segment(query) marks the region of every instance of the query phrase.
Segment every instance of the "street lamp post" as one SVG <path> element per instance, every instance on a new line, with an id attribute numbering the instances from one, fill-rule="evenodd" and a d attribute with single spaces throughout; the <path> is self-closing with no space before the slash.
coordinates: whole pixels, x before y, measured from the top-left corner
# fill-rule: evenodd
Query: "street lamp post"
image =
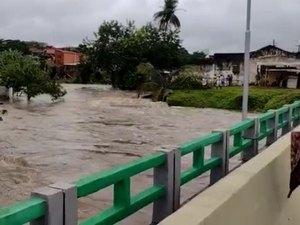
<path id="1" fill-rule="evenodd" d="M 242 115 L 242 120 L 243 120 L 247 119 L 248 105 L 249 84 L 250 62 L 250 49 L 251 33 L 250 29 L 251 13 L 251 0 L 247 0 L 247 12 L 245 40 L 245 45 L 244 64 L 244 69 L 243 88 L 243 96 Z"/>

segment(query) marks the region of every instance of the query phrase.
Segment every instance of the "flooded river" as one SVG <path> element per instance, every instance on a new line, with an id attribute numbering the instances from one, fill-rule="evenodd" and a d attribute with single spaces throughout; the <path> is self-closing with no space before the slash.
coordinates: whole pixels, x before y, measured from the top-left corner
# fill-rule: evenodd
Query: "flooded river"
<path id="1" fill-rule="evenodd" d="M 13 104 L 4 104 L 2 107 L 8 110 L 8 114 L 4 116 L 4 121 L 0 123 L 0 205 L 2 206 L 28 197 L 33 189 L 60 181 L 71 182 L 98 171 L 133 160 L 151 153 L 160 146 L 177 145 L 208 133 L 217 128 L 225 128 L 240 120 L 240 113 L 220 110 L 169 107 L 164 103 L 154 103 L 148 100 L 137 99 L 135 93 L 116 91 L 107 86 L 79 85 L 65 85 L 68 93 L 62 101 L 53 103 L 48 96 L 41 96 L 36 98 L 28 105 L 25 100 L 18 101 Z M 80 219 L 111 206 L 111 190 L 107 189 L 102 192 L 81 200 L 79 213 Z M 136 193 L 151 184 L 151 171 L 133 178 L 132 192 Z M 147 207 L 121 224 L 149 224 L 151 210 Z M 185 187 L 183 191 L 183 196 L 188 197 L 198 191 L 208 183 L 205 177 Z"/>

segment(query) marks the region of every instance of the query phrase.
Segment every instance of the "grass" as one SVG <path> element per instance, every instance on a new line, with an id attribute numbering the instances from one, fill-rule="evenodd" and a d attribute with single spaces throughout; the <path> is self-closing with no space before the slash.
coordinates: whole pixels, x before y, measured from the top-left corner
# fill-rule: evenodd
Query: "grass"
<path id="1" fill-rule="evenodd" d="M 241 87 L 227 87 L 220 90 L 215 89 L 203 90 L 175 90 L 173 94 L 168 97 L 167 101 L 170 106 L 182 106 L 187 107 L 208 108 L 212 108 L 232 110 L 241 110 L 242 106 L 242 91 L 243 91 Z M 296 89 L 263 88 L 255 87 L 250 87 L 249 96 L 249 101 L 248 105 L 249 111 L 254 112 L 264 112 L 270 109 L 275 109 L 280 107 L 286 104 L 292 103 L 297 100 L 300 100 L 300 90 Z"/>

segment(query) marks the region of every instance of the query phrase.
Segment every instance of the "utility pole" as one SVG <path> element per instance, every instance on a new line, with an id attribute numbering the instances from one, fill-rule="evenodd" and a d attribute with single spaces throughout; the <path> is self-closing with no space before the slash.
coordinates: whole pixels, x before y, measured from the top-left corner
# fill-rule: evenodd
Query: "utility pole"
<path id="1" fill-rule="evenodd" d="M 250 29 L 251 15 L 251 0 L 247 0 L 247 15 L 246 24 L 245 41 L 245 45 L 244 64 L 244 70 L 243 89 L 242 117 L 242 121 L 243 120 L 247 119 L 248 107 L 249 84 L 250 64 L 250 49 L 251 33 Z"/>

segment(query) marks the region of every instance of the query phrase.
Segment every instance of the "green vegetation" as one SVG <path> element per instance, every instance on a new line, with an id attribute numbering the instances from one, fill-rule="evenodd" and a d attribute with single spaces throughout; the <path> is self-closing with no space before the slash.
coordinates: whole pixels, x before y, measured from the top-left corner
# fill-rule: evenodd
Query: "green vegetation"
<path id="1" fill-rule="evenodd" d="M 12 87 L 15 92 L 24 92 L 27 96 L 28 101 L 33 97 L 45 93 L 51 95 L 55 99 L 64 96 L 67 92 L 55 81 L 50 79 L 49 71 L 42 67 L 40 61 L 35 59 L 30 56 L 24 56 L 21 52 L 15 51 L 4 51 L 0 53 L 0 84 L 8 88 Z"/>
<path id="2" fill-rule="evenodd" d="M 210 108 L 214 108 L 232 110 L 241 110 L 242 106 L 242 87 L 227 87 L 220 90 L 215 89 L 205 90 L 176 90 L 168 97 L 167 101 L 170 106 L 183 106 L 187 107 Z M 249 111 L 256 112 L 262 112 L 266 111 L 270 109 L 280 108 L 282 105 L 291 103 L 295 101 L 300 100 L 300 90 L 294 89 L 283 89 L 261 88 L 251 87 L 249 94 Z"/>
<path id="3" fill-rule="evenodd" d="M 157 23 L 150 22 L 140 27 L 135 26 L 134 21 L 129 21 L 126 25 L 115 20 L 103 22 L 95 34 L 94 40 L 85 40 L 78 48 L 87 56 L 79 67 L 80 75 L 76 82 L 85 83 L 109 83 L 115 88 L 119 88 L 125 90 L 137 90 L 141 85 L 140 75 L 137 67 L 142 63 L 147 64 L 151 64 L 157 72 L 165 70 L 174 71 L 187 64 L 198 64 L 199 60 L 207 56 L 202 52 L 195 52 L 191 54 L 182 46 L 182 41 L 179 36 L 180 21 L 175 14 L 178 4 L 178 0 L 164 0 L 164 5 L 161 11 L 154 14 L 154 19 Z"/>
<path id="4" fill-rule="evenodd" d="M 178 0 L 164 0 L 164 6 L 162 10 L 154 14 L 154 20 L 159 21 L 159 29 L 165 31 L 170 30 L 173 25 L 176 28 L 174 29 L 178 29 L 182 26 L 181 25 L 179 18 L 175 15 L 176 10 L 177 12 Z"/>
<path id="5" fill-rule="evenodd" d="M 171 80 L 170 88 L 174 90 L 183 90 L 181 89 L 188 90 L 194 90 L 205 89 L 205 87 L 203 87 L 202 81 L 202 77 L 200 73 L 199 72 L 199 68 L 198 66 L 194 66 L 188 65 L 190 66 L 184 66 L 180 69 L 176 75 L 172 77 L 172 82 Z"/>

